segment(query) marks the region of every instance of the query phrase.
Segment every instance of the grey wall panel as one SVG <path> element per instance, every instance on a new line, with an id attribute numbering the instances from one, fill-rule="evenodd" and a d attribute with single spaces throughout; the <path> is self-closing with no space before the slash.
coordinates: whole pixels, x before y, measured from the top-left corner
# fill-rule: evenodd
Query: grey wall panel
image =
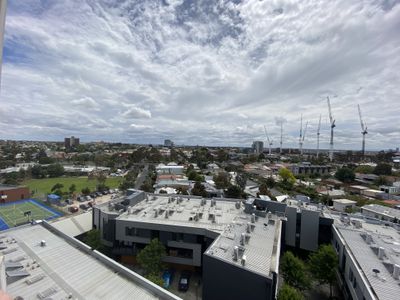
<path id="1" fill-rule="evenodd" d="M 303 209 L 301 215 L 301 220 L 300 243 L 300 248 L 310 251 L 316 251 L 318 248 L 319 221 L 320 212 L 316 211 L 307 210 Z"/>

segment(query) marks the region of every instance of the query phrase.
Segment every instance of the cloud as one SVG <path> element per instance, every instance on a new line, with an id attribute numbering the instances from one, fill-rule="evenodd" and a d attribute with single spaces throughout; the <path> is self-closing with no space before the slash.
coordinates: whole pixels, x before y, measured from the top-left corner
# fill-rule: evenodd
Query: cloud
<path id="1" fill-rule="evenodd" d="M 276 140 L 280 135 L 280 123 L 284 121 L 284 145 L 297 147 L 300 114 L 310 123 L 304 147 L 315 147 L 316 125 L 321 114 L 321 147 L 329 147 L 329 129 L 326 96 L 331 96 L 332 109 L 336 121 L 335 148 L 359 149 L 361 136 L 357 108 L 359 102 L 368 128 L 367 145 L 369 149 L 394 148 L 400 143 L 400 121 L 397 108 L 400 59 L 398 52 L 400 45 L 400 4 L 395 1 L 380 0 L 368 2 L 346 1 L 257 1 L 161 1 L 157 0 L 139 1 L 63 1 L 15 0 L 8 3 L 1 94 L 2 109 L 7 112 L 0 122 L 7 124 L 7 130 L 2 129 L 2 137 L 19 139 L 43 139 L 62 140 L 64 135 L 73 134 L 87 140 L 108 140 L 141 143 L 161 143 L 166 136 L 181 144 L 196 144 L 249 146 L 253 140 L 266 138 L 262 127 L 267 126 L 269 135 Z M 17 117 L 9 118 L 11 112 Z"/>
<path id="2" fill-rule="evenodd" d="M 71 104 L 79 106 L 83 108 L 90 109 L 99 110 L 99 105 L 95 100 L 90 97 L 82 97 L 84 98 L 76 99 L 71 101 Z"/>
<path id="3" fill-rule="evenodd" d="M 125 111 L 121 114 L 126 118 L 143 119 L 147 119 L 151 118 L 151 112 L 148 110 L 143 109 L 138 107 L 133 106 L 129 106 L 126 111 Z"/>

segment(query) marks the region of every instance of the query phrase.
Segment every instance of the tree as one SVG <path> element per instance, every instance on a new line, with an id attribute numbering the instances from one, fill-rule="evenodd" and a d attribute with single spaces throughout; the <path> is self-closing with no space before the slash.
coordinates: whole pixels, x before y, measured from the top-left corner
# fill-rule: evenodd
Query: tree
<path id="1" fill-rule="evenodd" d="M 378 163 L 373 172 L 374 174 L 379 175 L 391 175 L 392 173 L 392 166 L 390 164 L 384 163 Z"/>
<path id="2" fill-rule="evenodd" d="M 71 194 L 73 194 L 76 190 L 76 185 L 75 184 L 71 184 L 69 188 L 70 195 Z"/>
<path id="3" fill-rule="evenodd" d="M 382 185 L 387 185 L 388 183 L 388 181 L 385 176 L 380 175 L 377 179 L 374 180 L 374 184 L 379 186 Z"/>
<path id="4" fill-rule="evenodd" d="M 93 249 L 96 250 L 102 250 L 104 247 L 101 241 L 101 236 L 100 231 L 96 229 L 93 229 L 89 231 L 83 241 Z"/>
<path id="5" fill-rule="evenodd" d="M 229 187 L 230 183 L 229 176 L 229 174 L 225 172 L 221 172 L 216 175 L 213 176 L 213 181 L 215 182 L 216 188 L 220 189 L 224 189 Z"/>
<path id="6" fill-rule="evenodd" d="M 91 191 L 90 190 L 88 187 L 84 187 L 86 188 L 82 188 L 81 193 L 82 191 L 82 194 L 86 195 L 90 194 Z"/>
<path id="7" fill-rule="evenodd" d="M 282 183 L 284 187 L 288 189 L 292 189 L 294 184 L 296 180 L 295 176 L 293 174 L 289 169 L 285 168 L 281 168 L 278 173 L 282 180 Z"/>
<path id="8" fill-rule="evenodd" d="M 280 288 L 277 299 L 280 300 L 303 300 L 304 298 L 301 292 L 287 284 L 282 284 L 284 285 Z"/>
<path id="9" fill-rule="evenodd" d="M 195 182 L 194 186 L 191 191 L 192 195 L 200 196 L 205 197 L 207 196 L 207 192 L 206 192 L 205 188 L 201 182 L 197 181 L 198 182 Z"/>
<path id="10" fill-rule="evenodd" d="M 166 254 L 165 246 L 157 239 L 153 239 L 143 250 L 141 250 L 137 256 L 138 263 L 142 266 L 145 271 L 146 275 L 153 274 L 159 274 L 163 267 L 162 261 L 161 260 Z"/>
<path id="11" fill-rule="evenodd" d="M 374 172 L 374 167 L 367 165 L 360 165 L 356 167 L 354 171 L 356 173 L 370 174 Z"/>
<path id="12" fill-rule="evenodd" d="M 64 185 L 60 183 L 57 183 L 52 187 L 51 192 L 58 190 L 61 190 L 64 186 Z"/>
<path id="13" fill-rule="evenodd" d="M 273 177 L 271 177 L 271 176 L 267 178 L 265 184 L 266 182 L 267 187 L 269 188 L 273 188 L 276 184 L 276 183 Z"/>
<path id="14" fill-rule="evenodd" d="M 236 184 L 243 190 L 245 187 L 247 182 L 247 178 L 248 178 L 247 174 L 243 173 L 237 173 L 237 175 L 235 179 L 236 180 Z"/>
<path id="15" fill-rule="evenodd" d="M 291 252 L 287 251 L 283 256 L 281 263 L 281 268 L 285 282 L 290 285 L 300 290 L 304 290 L 310 287 L 311 280 L 308 275 L 304 262 L 298 258 Z"/>
<path id="16" fill-rule="evenodd" d="M 188 179 L 192 181 L 204 181 L 204 176 L 201 175 L 196 172 L 195 170 L 191 170 L 188 174 L 187 172 Z"/>
<path id="17" fill-rule="evenodd" d="M 355 177 L 355 174 L 353 170 L 347 167 L 343 167 L 336 171 L 335 176 L 337 179 L 343 182 L 348 183 L 354 181 Z"/>
<path id="18" fill-rule="evenodd" d="M 229 186 L 225 193 L 225 196 L 228 198 L 242 198 L 243 192 L 241 188 L 239 186 L 235 185 L 230 185 L 232 186 Z"/>
<path id="19" fill-rule="evenodd" d="M 47 172 L 45 168 L 44 168 L 40 165 L 34 165 L 31 170 L 32 176 L 32 177 L 37 179 L 46 177 L 47 176 Z"/>
<path id="20" fill-rule="evenodd" d="M 50 178 L 51 177 L 59 177 L 63 175 L 64 175 L 64 167 L 60 164 L 52 164 L 47 167 L 47 172 Z"/>
<path id="21" fill-rule="evenodd" d="M 334 249 L 331 245 L 322 245 L 318 250 L 318 251 L 310 255 L 309 260 L 309 268 L 313 277 L 321 284 L 329 284 L 330 288 L 330 296 L 332 299 L 332 286 L 336 279 L 336 271 L 338 264 L 338 260 L 337 255 Z"/>

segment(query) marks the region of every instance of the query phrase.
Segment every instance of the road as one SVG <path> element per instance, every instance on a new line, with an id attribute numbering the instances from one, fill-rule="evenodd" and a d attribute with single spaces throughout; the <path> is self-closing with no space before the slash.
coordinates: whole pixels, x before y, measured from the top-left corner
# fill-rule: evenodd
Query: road
<path id="1" fill-rule="evenodd" d="M 135 184 L 135 189 L 140 189 L 140 188 L 144 182 L 147 177 L 148 173 L 148 164 L 146 164 L 143 170 L 138 174 Z"/>

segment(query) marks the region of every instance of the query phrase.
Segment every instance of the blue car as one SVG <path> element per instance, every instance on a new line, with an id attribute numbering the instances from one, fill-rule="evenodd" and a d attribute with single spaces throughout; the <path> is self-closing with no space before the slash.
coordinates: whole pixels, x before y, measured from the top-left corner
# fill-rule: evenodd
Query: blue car
<path id="1" fill-rule="evenodd" d="M 163 287 L 168 289 L 171 284 L 173 280 L 174 271 L 172 270 L 165 270 L 163 273 L 162 277 L 164 282 Z"/>

